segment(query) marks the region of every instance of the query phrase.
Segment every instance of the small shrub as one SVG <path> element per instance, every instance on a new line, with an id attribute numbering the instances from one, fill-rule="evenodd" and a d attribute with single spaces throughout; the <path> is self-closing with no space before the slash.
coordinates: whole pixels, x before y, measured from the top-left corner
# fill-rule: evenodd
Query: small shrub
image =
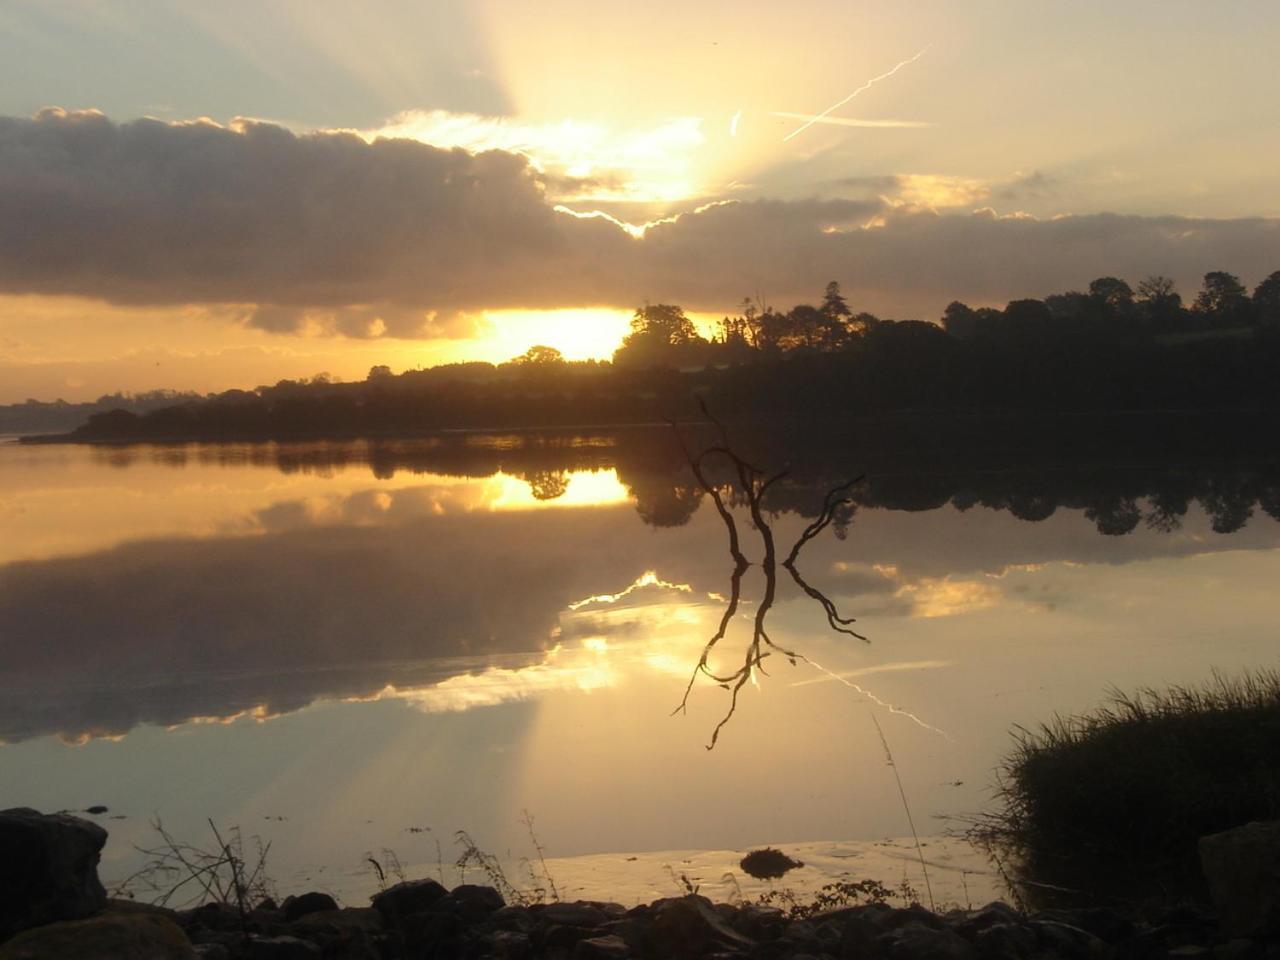
<path id="1" fill-rule="evenodd" d="M 856 880 L 840 880 L 825 885 L 807 899 L 803 899 L 789 888 L 765 891 L 756 898 L 755 905 L 779 907 L 792 920 L 807 919 L 825 911 L 847 906 L 876 903 L 887 903 L 898 896 L 908 903 L 919 902 L 915 890 L 905 883 L 896 891 L 873 879 Z"/>

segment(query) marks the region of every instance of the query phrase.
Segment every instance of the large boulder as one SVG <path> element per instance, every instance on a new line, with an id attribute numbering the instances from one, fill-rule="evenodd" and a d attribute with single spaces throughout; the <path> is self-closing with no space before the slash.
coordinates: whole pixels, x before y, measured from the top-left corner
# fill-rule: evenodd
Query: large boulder
<path id="1" fill-rule="evenodd" d="M 24 931 L 0 946 L 0 960 L 131 960 L 195 960 L 197 954 L 182 930 L 170 920 L 158 913 L 140 912 L 107 913 L 85 920 L 57 922 Z"/>
<path id="2" fill-rule="evenodd" d="M 1264 932 L 1280 930 L 1280 820 L 1252 823 L 1200 838 L 1199 849 L 1202 871 L 1224 928 L 1234 936 L 1245 937 Z"/>
<path id="3" fill-rule="evenodd" d="M 280 907 L 285 922 L 292 922 L 308 915 L 324 911 L 336 911 L 339 907 L 330 894 L 319 892 L 309 892 L 296 896 L 288 896 Z"/>
<path id="4" fill-rule="evenodd" d="M 447 895 L 448 891 L 438 882 L 428 879 L 412 881 L 404 881 L 374 895 L 371 899 L 372 905 L 388 923 L 424 911 L 434 903 Z"/>
<path id="5" fill-rule="evenodd" d="M 58 921 L 80 919 L 101 910 L 106 905 L 106 893 L 96 874 L 100 853 L 107 839 L 107 832 L 97 824 L 66 814 L 45 815 L 26 807 L 0 811 L 0 929 L 0 943 L 24 929 Z"/>

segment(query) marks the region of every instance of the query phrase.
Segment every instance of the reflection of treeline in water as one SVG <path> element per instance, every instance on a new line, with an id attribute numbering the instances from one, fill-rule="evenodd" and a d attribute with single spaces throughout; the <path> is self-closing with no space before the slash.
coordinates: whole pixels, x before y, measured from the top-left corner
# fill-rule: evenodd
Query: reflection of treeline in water
<path id="1" fill-rule="evenodd" d="M 1233 275 L 1211 272 L 1190 308 L 1164 277 L 1147 278 L 1135 290 L 1118 278 L 1099 278 L 1085 291 L 1012 301 L 1003 310 L 952 303 L 937 322 L 887 320 L 853 310 L 832 282 L 819 305 L 799 305 L 783 313 L 763 304 L 746 304 L 738 316 L 724 318 L 712 338 L 704 338 L 679 306 L 648 304 L 636 310 L 630 332 L 611 363 L 565 361 L 555 349 L 537 346 L 506 364 L 464 363 L 396 374 L 381 365 L 359 383 L 337 383 L 323 375 L 306 382 L 285 381 L 251 391 L 234 390 L 143 414 L 119 410 L 93 416 L 78 434 L 85 439 L 274 438 L 309 436 L 406 435 L 442 429 L 658 422 L 669 416 L 693 416 L 698 395 L 731 420 L 845 418 L 908 411 L 955 413 L 1247 409 L 1280 407 L 1280 271 L 1261 282 L 1251 296 Z"/>
<path id="2" fill-rule="evenodd" d="M 762 504 L 767 511 L 815 517 L 827 489 L 860 471 L 868 474 L 832 522 L 837 535 L 844 533 L 858 508 L 922 511 L 951 506 L 964 511 L 976 506 L 1006 511 L 1026 521 L 1042 521 L 1062 509 L 1082 512 L 1103 534 L 1122 535 L 1143 527 L 1165 531 L 1176 529 L 1193 503 L 1199 503 L 1217 533 L 1233 533 L 1260 512 L 1280 520 L 1280 465 L 1269 442 L 1275 426 L 1263 417 L 1142 417 L 1108 419 L 1068 418 L 1045 423 L 935 420 L 876 423 L 873 429 L 826 433 L 758 431 L 743 434 L 741 448 L 749 460 L 786 467 L 787 475 L 768 489 Z M 400 472 L 482 478 L 501 473 L 525 479 L 535 499 L 553 501 L 566 492 L 573 471 L 614 469 L 647 524 L 676 527 L 690 520 L 705 495 L 669 427 L 589 433 L 536 431 L 502 434 L 454 434 L 415 440 L 101 447 L 97 456 L 124 467 L 142 458 L 173 466 L 253 464 L 292 473 L 367 467 L 377 478 L 388 479 Z M 705 476 L 736 506 L 735 477 L 727 465 L 709 462 Z M 686 427 L 693 442 L 700 441 L 697 429 Z"/>

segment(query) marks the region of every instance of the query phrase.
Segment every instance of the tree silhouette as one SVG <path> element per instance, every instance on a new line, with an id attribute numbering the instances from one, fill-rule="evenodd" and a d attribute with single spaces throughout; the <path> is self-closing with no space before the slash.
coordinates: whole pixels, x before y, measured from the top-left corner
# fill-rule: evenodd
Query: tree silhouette
<path id="1" fill-rule="evenodd" d="M 1110 309 L 1117 312 L 1125 311 L 1133 305 L 1134 297 L 1134 292 L 1127 282 L 1115 277 L 1102 277 L 1091 282 L 1089 288 L 1089 294 Z"/>
<path id="2" fill-rule="evenodd" d="M 827 284 L 824 293 L 823 300 L 820 310 L 827 317 L 837 322 L 844 322 L 853 315 L 847 304 L 846 298 L 842 296 L 838 282 L 832 281 Z"/>
<path id="3" fill-rule="evenodd" d="M 1176 291 L 1174 281 L 1162 275 L 1152 275 L 1140 281 L 1137 290 L 1137 297 L 1148 321 L 1163 326 L 1168 326 L 1178 318 L 1182 308 L 1182 298 Z"/>
<path id="4" fill-rule="evenodd" d="M 1211 271 L 1204 276 L 1202 288 L 1197 297 L 1193 307 L 1197 312 L 1212 318 L 1219 325 L 1228 326 L 1245 321 L 1249 306 L 1249 301 L 1246 289 L 1237 277 L 1224 271 Z"/>
<path id="5" fill-rule="evenodd" d="M 615 363 L 634 366 L 677 366 L 696 361 L 699 349 L 708 346 L 681 307 L 668 304 L 646 304 L 635 310 L 631 323 L 631 330 L 614 356 Z"/>
<path id="6" fill-rule="evenodd" d="M 544 366 L 563 364 L 565 361 L 562 353 L 556 348 L 544 345 L 533 345 L 525 353 L 513 358 L 510 362 L 517 365 Z"/>
<path id="7" fill-rule="evenodd" d="M 1280 327 L 1280 271 L 1276 271 L 1259 283 L 1254 292 L 1252 300 L 1257 321 L 1261 324 L 1271 327 Z"/>
<path id="8" fill-rule="evenodd" d="M 531 494 L 536 500 L 543 501 L 555 500 L 564 495 L 568 488 L 569 482 L 568 474 L 565 470 L 548 471 L 535 471 L 526 475 L 525 479 L 530 488 Z"/>

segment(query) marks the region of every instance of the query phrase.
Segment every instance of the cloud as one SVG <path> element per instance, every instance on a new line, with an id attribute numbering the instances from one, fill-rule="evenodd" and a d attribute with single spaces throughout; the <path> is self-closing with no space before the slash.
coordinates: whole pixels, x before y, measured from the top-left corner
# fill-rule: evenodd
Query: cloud
<path id="1" fill-rule="evenodd" d="M 423 312 L 483 302 L 504 276 L 562 247 L 561 220 L 546 203 L 541 185 L 524 158 L 497 150 L 476 154 L 391 139 L 368 144 L 355 135 L 338 133 L 298 136 L 271 124 L 240 120 L 226 128 L 207 121 L 174 124 L 145 119 L 117 126 L 98 113 L 48 110 L 30 120 L 0 119 L 0 286 L 14 292 L 79 294 L 125 303 L 240 302 L 279 308 L 254 313 L 258 326 L 296 331 L 300 308 L 341 308 L 330 320 L 334 331 L 367 335 L 381 318 L 387 332 L 416 337 L 434 332 Z"/>
<path id="2" fill-rule="evenodd" d="M 1209 269 L 1228 269 L 1254 282 L 1280 265 L 1280 220 L 1091 214 L 1042 219 L 987 210 L 939 213 L 937 208 L 998 200 L 981 184 L 953 177 L 893 176 L 888 197 L 710 202 L 637 231 L 574 203 L 575 216 L 557 210 L 545 176 L 516 152 L 443 149 L 411 140 L 367 140 L 350 133 L 295 134 L 266 122 L 113 123 L 99 114 L 50 110 L 29 119 L 0 118 L 0 292 L 80 295 L 133 304 L 239 303 L 249 324 L 282 333 L 415 337 L 468 335 L 476 310 L 633 304 L 657 297 L 697 310 L 722 310 L 758 289 L 780 306 L 815 297 L 827 280 L 839 279 L 857 307 L 896 316 L 937 316 L 950 299 L 994 303 L 1081 287 L 1097 276 L 1171 275 L 1190 293 Z M 1008 190 L 1046 189 L 1033 174 Z"/>
<path id="3" fill-rule="evenodd" d="M 427 111 L 416 110 L 400 113 L 379 129 L 361 134 L 370 141 L 382 138 L 412 139 L 441 148 L 461 148 L 474 153 L 496 149 L 525 156 L 540 172 L 546 174 L 559 200 L 590 199 L 597 201 L 667 201 L 689 199 L 694 188 L 691 166 L 694 152 L 706 142 L 699 117 L 677 117 L 647 129 L 618 131 L 599 124 L 566 119 L 557 123 L 525 124 L 506 118 L 454 113 L 442 110 Z"/>

